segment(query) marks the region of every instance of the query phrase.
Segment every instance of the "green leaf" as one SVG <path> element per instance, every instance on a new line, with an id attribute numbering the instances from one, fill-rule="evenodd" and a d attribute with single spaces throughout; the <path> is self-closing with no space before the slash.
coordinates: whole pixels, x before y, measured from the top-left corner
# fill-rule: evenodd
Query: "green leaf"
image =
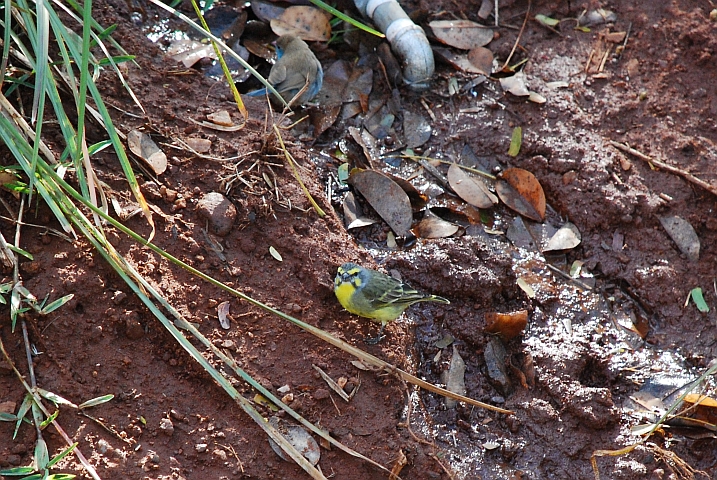
<path id="1" fill-rule="evenodd" d="M 47 480 L 71 480 L 77 477 L 73 474 L 53 474 L 49 476 L 48 475 Z"/>
<path id="2" fill-rule="evenodd" d="M 57 309 L 71 300 L 74 296 L 74 294 L 68 294 L 52 302 L 48 305 L 43 308 L 39 313 L 43 315 L 46 315 Z"/>
<path id="3" fill-rule="evenodd" d="M 48 426 L 59 414 L 59 410 L 56 410 L 52 415 L 44 420 L 40 425 L 40 429 L 42 430 Z"/>
<path id="4" fill-rule="evenodd" d="M 88 408 L 95 406 L 108 402 L 114 398 L 113 394 L 106 395 L 94 398 L 82 403 L 77 407 L 80 409 Z"/>
<path id="5" fill-rule="evenodd" d="M 705 313 L 709 313 L 710 309 L 703 297 L 702 288 L 698 287 L 691 290 L 691 296 L 693 301 L 697 307 L 700 312 Z"/>
<path id="6" fill-rule="evenodd" d="M 19 418 L 15 415 L 10 413 L 3 412 L 0 412 L 0 421 L 4 421 L 13 422 L 17 420 Z"/>
<path id="7" fill-rule="evenodd" d="M 345 185 L 347 180 L 349 177 L 349 164 L 347 163 L 342 163 L 338 168 L 337 174 L 338 176 L 338 181 L 343 185 Z"/>
<path id="8" fill-rule="evenodd" d="M 0 470 L 0 475 L 5 476 L 21 476 L 33 473 L 35 470 L 31 467 L 16 467 L 10 469 L 4 470 Z"/>
<path id="9" fill-rule="evenodd" d="M 11 244 L 8 244 L 8 248 L 14 252 L 19 254 L 29 259 L 30 260 L 34 260 L 34 257 L 28 252 L 22 249 Z"/>
<path id="10" fill-rule="evenodd" d="M 64 450 L 64 451 L 57 455 L 49 462 L 48 467 L 49 469 L 53 466 L 74 450 L 78 445 L 77 441 L 70 446 Z M 72 475 L 73 476 L 69 478 L 73 478 L 76 476 Z M 63 475 L 61 474 L 56 474 L 59 475 Z M 57 477 L 55 478 L 59 478 L 61 477 Z"/>
<path id="11" fill-rule="evenodd" d="M 515 127 L 513 130 L 508 155 L 515 157 L 519 154 L 522 143 L 522 127 Z"/>
<path id="12" fill-rule="evenodd" d="M 546 26 L 553 27 L 557 26 L 560 22 L 560 20 L 554 19 L 550 17 L 540 14 L 539 14 L 535 16 L 535 20 L 542 24 Z"/>
<path id="13" fill-rule="evenodd" d="M 25 416 L 30 409 L 33 403 L 33 397 L 30 393 L 26 394 L 20 407 L 17 414 L 17 421 L 15 430 L 13 435 L 13 439 L 15 439 L 18 432 L 20 426 Z"/>
<path id="14" fill-rule="evenodd" d="M 48 400 L 54 403 L 69 406 L 77 409 L 77 405 L 62 397 L 54 393 L 43 389 L 37 386 L 36 388 L 37 393 Z"/>
<path id="15" fill-rule="evenodd" d="M 35 463 L 38 470 L 43 470 L 47 468 L 49 461 L 49 454 L 46 442 L 41 438 L 39 438 L 36 444 L 34 455 L 35 457 Z"/>

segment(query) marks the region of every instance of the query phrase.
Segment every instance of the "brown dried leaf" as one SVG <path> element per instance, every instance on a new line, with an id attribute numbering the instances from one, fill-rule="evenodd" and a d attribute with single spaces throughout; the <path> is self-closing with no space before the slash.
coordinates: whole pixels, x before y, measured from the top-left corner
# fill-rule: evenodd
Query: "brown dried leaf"
<path id="1" fill-rule="evenodd" d="M 277 18 L 271 20 L 270 24 L 273 32 L 280 36 L 288 34 L 292 34 L 297 36 L 306 41 L 328 41 L 331 37 L 331 26 L 329 22 L 329 16 L 322 10 L 312 6 L 305 6 L 300 5 L 289 7 Z"/>
<path id="2" fill-rule="evenodd" d="M 156 175 L 162 174 L 167 169 L 167 158 L 163 151 L 159 148 L 149 135 L 137 130 L 131 130 L 127 136 L 127 141 L 130 151 L 145 161 Z"/>
<path id="3" fill-rule="evenodd" d="M 492 29 L 483 26 L 475 22 L 467 20 L 440 20 L 430 22 L 429 25 L 437 39 L 443 43 L 453 47 L 465 50 L 470 50 L 477 47 L 481 47 L 486 45 L 492 41 L 494 35 Z"/>
<path id="4" fill-rule="evenodd" d="M 382 173 L 372 170 L 362 170 L 354 169 L 350 175 L 348 181 L 368 202 L 398 236 L 406 236 L 410 231 L 413 217 L 409 198 L 402 188 L 394 181 Z"/>
<path id="5" fill-rule="evenodd" d="M 434 214 L 429 210 L 427 210 L 425 215 L 419 224 L 415 227 L 414 232 L 418 238 L 446 238 L 452 236 L 459 230 L 459 226 L 444 220 Z"/>
<path id="6" fill-rule="evenodd" d="M 485 330 L 489 333 L 498 334 L 506 341 L 516 337 L 522 333 L 527 325 L 528 315 L 528 310 L 519 310 L 519 311 L 508 313 L 499 313 L 495 312 L 487 313 L 485 317 L 487 326 Z"/>
<path id="7" fill-rule="evenodd" d="M 510 168 L 501 173 L 499 180 L 496 183 L 496 192 L 501 200 L 511 209 L 529 218 L 541 223 L 544 219 L 546 207 L 546 202 L 543 189 L 536 177 L 531 173 L 523 169 L 517 168 Z"/>
<path id="8" fill-rule="evenodd" d="M 467 57 L 470 63 L 486 76 L 490 76 L 492 69 L 494 57 L 491 51 L 484 47 L 476 47 L 469 52 Z"/>
<path id="9" fill-rule="evenodd" d="M 477 207 L 486 209 L 491 207 L 498 202 L 497 198 L 482 181 L 471 176 L 456 164 L 454 162 L 449 168 L 447 176 L 450 185 L 457 195 L 468 203 Z"/>
<path id="10" fill-rule="evenodd" d="M 207 119 L 213 123 L 221 126 L 230 127 L 234 125 L 233 121 L 230 114 L 227 110 L 218 110 L 220 111 L 213 112 L 207 115 Z"/>

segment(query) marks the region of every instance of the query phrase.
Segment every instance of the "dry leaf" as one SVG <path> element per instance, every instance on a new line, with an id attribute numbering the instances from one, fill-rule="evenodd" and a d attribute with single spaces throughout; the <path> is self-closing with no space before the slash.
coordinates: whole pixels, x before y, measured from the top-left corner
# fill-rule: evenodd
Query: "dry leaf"
<path id="1" fill-rule="evenodd" d="M 480 179 L 476 179 L 471 176 L 454 162 L 449 168 L 447 176 L 450 185 L 457 195 L 468 203 L 479 208 L 487 209 L 498 203 L 498 199 Z"/>
<path id="2" fill-rule="evenodd" d="M 469 52 L 467 57 L 470 63 L 486 76 L 491 76 L 494 57 L 492 52 L 488 49 L 484 47 L 476 47 Z"/>
<path id="3" fill-rule="evenodd" d="M 443 43 L 453 47 L 465 50 L 470 50 L 477 47 L 481 47 L 486 45 L 492 41 L 494 35 L 493 30 L 477 23 L 467 20 L 439 20 L 430 22 L 429 25 L 437 39 Z"/>
<path id="4" fill-rule="evenodd" d="M 453 352 L 450 365 L 448 370 L 443 372 L 442 376 L 442 380 L 445 385 L 447 390 L 460 395 L 465 395 L 466 393 L 465 376 L 466 366 L 464 361 L 460 355 L 457 348 L 454 343 L 453 348 Z M 445 397 L 444 401 L 446 408 L 454 408 L 458 402 L 454 399 Z"/>
<path id="5" fill-rule="evenodd" d="M 127 141 L 130 151 L 145 161 L 156 175 L 162 174 L 167 169 L 167 157 L 159 148 L 151 138 L 150 136 L 137 130 L 131 130 L 127 136 Z"/>
<path id="6" fill-rule="evenodd" d="M 581 235 L 578 229 L 574 224 L 568 222 L 560 228 L 552 237 L 543 251 L 545 252 L 572 249 L 579 245 L 581 241 Z"/>
<path id="7" fill-rule="evenodd" d="M 546 204 L 545 196 L 542 187 L 536 177 L 531 173 L 525 170 L 518 168 L 510 168 L 501 173 L 498 182 L 496 182 L 496 191 L 499 197 L 508 207 L 526 217 L 539 222 L 543 221 L 545 216 Z"/>
<path id="8" fill-rule="evenodd" d="M 226 329 L 230 329 L 230 323 L 229 316 L 230 304 L 228 301 L 224 301 L 217 306 L 217 312 L 219 321 L 222 328 Z"/>
<path id="9" fill-rule="evenodd" d="M 278 18 L 272 19 L 270 23 L 272 31 L 280 36 L 290 34 L 295 35 L 306 41 L 320 41 L 327 42 L 331 37 L 331 26 L 329 22 L 330 18 L 323 10 L 312 6 L 297 5 L 288 7 Z"/>
<path id="10" fill-rule="evenodd" d="M 349 177 L 348 181 L 368 202 L 397 235 L 402 237 L 408 235 L 413 220 L 412 211 L 409 198 L 402 188 L 395 182 L 382 173 L 372 170 L 359 170 L 355 169 Z"/>
<path id="11" fill-rule="evenodd" d="M 459 230 L 459 226 L 442 219 L 434 214 L 428 209 L 424 217 L 415 228 L 414 231 L 417 237 L 422 238 L 432 238 L 432 239 L 449 237 L 455 234 Z"/>
<path id="12" fill-rule="evenodd" d="M 486 331 L 489 333 L 498 334 L 506 341 L 516 337 L 522 333 L 527 325 L 528 315 L 528 310 L 520 310 L 512 313 L 502 313 L 492 312 L 486 314 Z"/>
<path id="13" fill-rule="evenodd" d="M 231 117 L 228 111 L 224 110 L 219 110 L 221 111 L 214 112 L 207 115 L 207 119 L 211 122 L 218 125 L 223 126 L 230 127 L 234 125 Z"/>
<path id="14" fill-rule="evenodd" d="M 667 216 L 663 217 L 659 217 L 660 222 L 670 236 L 677 245 L 681 252 L 691 261 L 696 261 L 699 259 L 700 247 L 700 241 L 694 229 L 689 222 L 678 216 Z"/>

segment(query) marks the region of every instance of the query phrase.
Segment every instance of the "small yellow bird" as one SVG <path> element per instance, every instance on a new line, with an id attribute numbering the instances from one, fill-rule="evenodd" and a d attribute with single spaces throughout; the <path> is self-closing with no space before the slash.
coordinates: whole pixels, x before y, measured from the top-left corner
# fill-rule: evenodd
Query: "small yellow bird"
<path id="1" fill-rule="evenodd" d="M 378 337 L 374 339 L 365 339 L 367 343 L 377 343 L 383 338 L 382 334 L 386 324 L 396 319 L 411 305 L 418 302 L 436 302 L 450 304 L 450 300 L 434 295 L 423 295 L 402 282 L 378 271 L 367 269 L 353 263 L 345 263 L 338 268 L 334 283 L 334 292 L 341 305 L 348 311 L 359 316 L 371 319 L 382 324 Z"/>

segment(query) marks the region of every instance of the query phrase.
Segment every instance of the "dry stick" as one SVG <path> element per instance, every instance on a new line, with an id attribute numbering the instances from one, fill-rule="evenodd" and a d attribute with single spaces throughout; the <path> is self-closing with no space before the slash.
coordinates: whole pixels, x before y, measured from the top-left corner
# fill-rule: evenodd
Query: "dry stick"
<path id="1" fill-rule="evenodd" d="M 530 0 L 528 2 L 528 6 L 525 17 L 517 38 L 513 47 L 509 55 L 501 69 L 504 70 L 508 65 L 514 53 L 518 46 L 521 37 L 528 20 L 530 13 L 532 1 Z"/>
<path id="2" fill-rule="evenodd" d="M 690 182 L 701 187 L 716 196 L 717 196 L 717 188 L 710 184 L 685 171 L 658 160 L 656 160 L 625 144 L 609 140 L 608 143 L 617 148 L 657 167 L 678 175 L 681 176 Z"/>

